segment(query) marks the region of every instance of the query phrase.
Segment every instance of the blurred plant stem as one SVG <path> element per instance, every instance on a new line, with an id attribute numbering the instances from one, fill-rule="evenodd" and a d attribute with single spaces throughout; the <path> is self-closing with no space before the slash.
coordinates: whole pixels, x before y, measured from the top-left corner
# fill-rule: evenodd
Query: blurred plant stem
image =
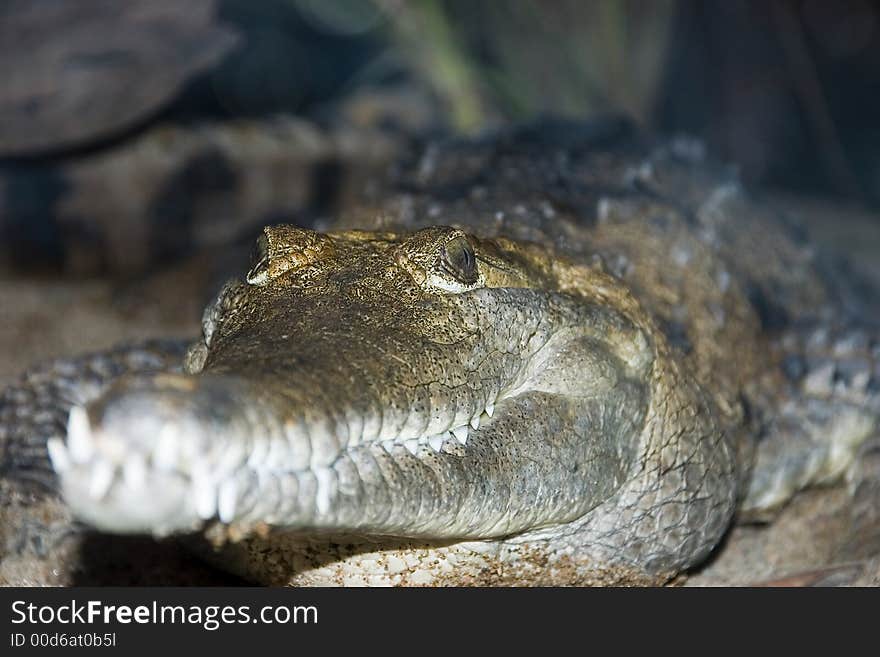
<path id="1" fill-rule="evenodd" d="M 455 128 L 465 132 L 472 131 L 485 122 L 485 107 L 479 91 L 476 68 L 453 26 L 441 2 L 434 0 L 418 0 L 414 2 L 399 0 L 378 0 L 390 15 L 392 28 L 405 51 L 413 57 L 415 66 L 428 80 L 448 106 Z"/>
<path id="2" fill-rule="evenodd" d="M 676 0 L 659 0 L 649 3 L 632 0 L 509 0 L 502 2 L 451 0 L 380 0 L 390 17 L 393 35 L 421 76 L 427 79 L 448 105 L 455 128 L 467 132 L 499 120 L 520 120 L 544 113 L 584 116 L 611 111 L 624 111 L 640 121 L 647 123 L 662 74 L 672 21 L 677 5 Z"/>

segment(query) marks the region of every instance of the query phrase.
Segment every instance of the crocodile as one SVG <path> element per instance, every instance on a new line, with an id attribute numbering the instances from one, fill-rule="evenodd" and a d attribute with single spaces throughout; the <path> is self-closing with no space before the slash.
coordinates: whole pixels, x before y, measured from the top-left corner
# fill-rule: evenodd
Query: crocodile
<path id="1" fill-rule="evenodd" d="M 673 582 L 711 555 L 735 520 L 768 520 L 801 490 L 847 478 L 876 435 L 880 403 L 874 294 L 812 248 L 797 223 L 774 212 L 742 188 L 734 170 L 713 161 L 695 139 L 649 137 L 623 120 L 591 122 L 545 121 L 474 138 L 437 141 L 397 165 L 334 220 L 310 229 L 286 224 L 265 227 L 246 274 L 229 281 L 203 313 L 201 338 L 190 344 L 154 342 L 52 363 L 27 374 L 0 399 L 0 440 L 4 493 L 34 518 L 43 513 L 42 534 L 66 534 L 72 517 L 103 532 L 180 538 L 206 559 L 253 582 L 277 585 L 652 585 Z"/>

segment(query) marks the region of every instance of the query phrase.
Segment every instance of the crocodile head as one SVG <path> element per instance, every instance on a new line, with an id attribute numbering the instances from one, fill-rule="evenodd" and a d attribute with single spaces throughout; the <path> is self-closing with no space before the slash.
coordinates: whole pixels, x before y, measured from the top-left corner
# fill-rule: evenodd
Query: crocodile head
<path id="1" fill-rule="evenodd" d="M 265 229 L 246 280 L 229 282 L 204 314 L 202 339 L 189 350 L 184 373 L 122 378 L 98 400 L 71 411 L 67 441 L 49 445 L 66 500 L 81 518 L 103 530 L 117 532 L 182 533 L 210 524 L 236 529 L 239 536 L 267 529 L 295 536 L 352 536 L 420 541 L 496 541 L 573 524 L 613 497 L 638 467 L 650 407 L 656 349 L 636 304 L 602 268 L 572 265 L 542 247 L 497 239 L 481 239 L 452 227 L 433 227 L 413 233 L 336 232 L 323 234 L 284 225 Z"/>

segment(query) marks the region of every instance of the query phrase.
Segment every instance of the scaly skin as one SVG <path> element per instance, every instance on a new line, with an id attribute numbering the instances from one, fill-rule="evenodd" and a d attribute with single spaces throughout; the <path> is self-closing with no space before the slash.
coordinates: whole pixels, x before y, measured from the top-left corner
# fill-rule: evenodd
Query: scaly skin
<path id="1" fill-rule="evenodd" d="M 774 476 L 752 477 L 756 440 L 792 404 L 815 409 L 806 372 L 786 379 L 782 367 L 803 324 L 826 320 L 833 293 L 807 252 L 773 227 L 733 183 L 699 177 L 699 156 L 664 147 L 634 158 L 635 140 L 616 151 L 584 143 L 533 146 L 523 134 L 513 139 L 428 150 L 422 161 L 392 177 L 386 188 L 324 234 L 284 225 L 266 228 L 250 273 L 226 286 L 204 315 L 203 338 L 189 349 L 183 373 L 139 373 L 120 377 L 70 413 L 66 439 L 52 438 L 48 448 L 66 501 L 80 518 L 103 531 L 163 535 L 200 531 L 216 544 L 207 556 L 250 579 L 275 584 L 519 584 L 662 583 L 703 560 L 719 541 L 736 511 L 765 514 L 801 488 L 839 476 L 877 424 L 865 385 L 848 407 L 832 394 L 835 411 L 806 436 L 782 427 L 772 449 L 758 448 L 758 465 Z M 493 176 L 483 178 L 487 160 L 493 162 Z"/>
<path id="2" fill-rule="evenodd" d="M 733 514 L 737 478 L 734 449 L 715 420 L 711 400 L 680 371 L 657 329 L 626 288 L 599 270 L 570 264 L 540 249 L 502 240 L 481 240 L 456 229 L 436 226 L 410 235 L 345 232 L 320 234 L 282 226 L 266 230 L 263 257 L 244 283 L 230 283 L 206 314 L 205 341 L 189 351 L 187 376 L 165 375 L 121 379 L 101 399 L 72 412 L 66 447 L 55 441 L 50 448 L 66 499 L 80 517 L 103 530 L 163 534 L 192 530 L 216 516 L 235 534 L 248 534 L 258 524 L 295 531 L 451 541 L 496 539 L 551 560 L 574 548 L 597 562 L 610 547 L 622 564 L 665 576 L 707 555 Z M 689 513 L 656 514 L 658 497 L 669 507 L 690 508 Z M 511 570 L 532 567 L 512 558 L 504 565 Z M 436 575 L 446 566 L 437 556 Z"/>

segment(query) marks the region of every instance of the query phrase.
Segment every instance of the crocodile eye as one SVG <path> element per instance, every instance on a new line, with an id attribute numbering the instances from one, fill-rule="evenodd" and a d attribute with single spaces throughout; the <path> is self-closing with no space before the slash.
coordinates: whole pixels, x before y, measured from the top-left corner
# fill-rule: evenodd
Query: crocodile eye
<path id="1" fill-rule="evenodd" d="M 443 249 L 442 256 L 442 264 L 445 270 L 459 280 L 469 285 L 476 283 L 478 279 L 476 259 L 473 248 L 467 239 L 461 235 L 447 242 Z"/>

